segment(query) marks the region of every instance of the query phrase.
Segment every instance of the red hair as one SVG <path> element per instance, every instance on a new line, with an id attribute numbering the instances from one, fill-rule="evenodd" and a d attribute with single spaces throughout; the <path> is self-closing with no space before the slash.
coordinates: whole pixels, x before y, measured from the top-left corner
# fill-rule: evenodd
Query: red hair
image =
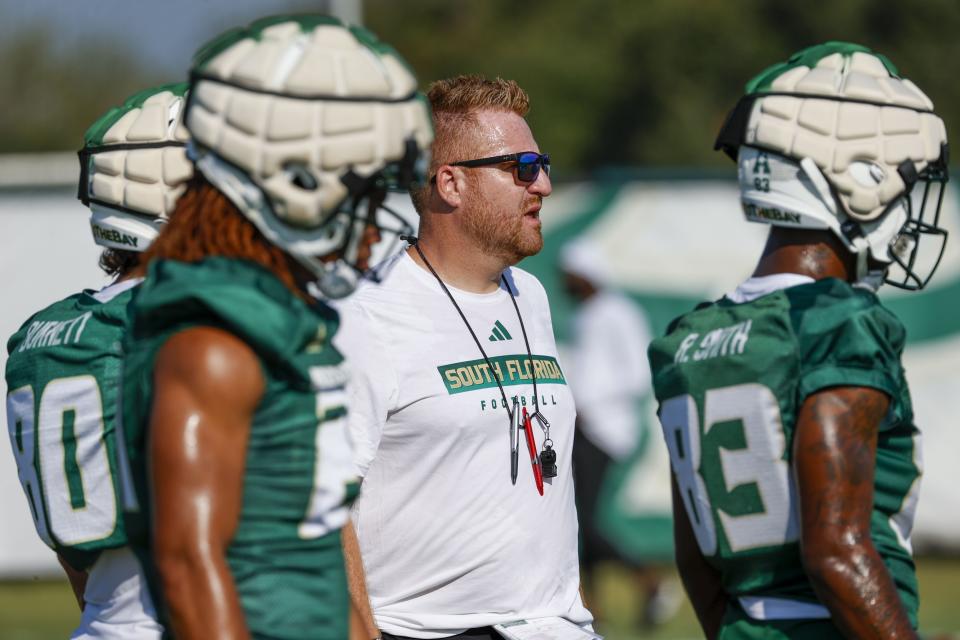
<path id="1" fill-rule="evenodd" d="M 268 269 L 289 288 L 299 296 L 305 295 L 297 284 L 290 258 L 282 249 L 267 240 L 253 224 L 236 207 L 226 196 L 201 177 L 195 177 L 179 200 L 169 220 L 159 235 L 141 257 L 139 271 L 144 272 L 148 263 L 155 258 L 171 259 L 186 262 L 197 262 L 209 256 L 221 256 L 252 261 Z"/>

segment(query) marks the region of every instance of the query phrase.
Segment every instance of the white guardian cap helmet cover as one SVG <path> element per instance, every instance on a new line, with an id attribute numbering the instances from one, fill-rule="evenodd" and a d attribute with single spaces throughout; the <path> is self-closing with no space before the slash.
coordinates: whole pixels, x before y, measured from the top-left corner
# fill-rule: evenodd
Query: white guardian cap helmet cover
<path id="1" fill-rule="evenodd" d="M 404 190 L 423 181 L 433 130 L 425 98 L 418 92 L 416 78 L 397 52 L 367 31 L 325 16 L 305 15 L 264 18 L 246 27 L 225 33 L 201 49 L 195 56 L 191 74 L 191 92 L 185 120 L 192 137 L 191 152 L 198 170 L 273 242 L 315 274 L 321 294 L 332 299 L 351 294 L 362 274 L 357 263 L 366 226 L 373 225 L 392 239 L 411 230 L 401 217 L 381 206 L 388 189 Z"/>
<path id="2" fill-rule="evenodd" d="M 131 96 L 121 106 L 112 108 L 92 125 L 85 134 L 83 147 L 79 152 L 81 170 L 77 196 L 91 211 L 91 229 L 96 243 L 107 248 L 138 252 L 144 251 L 158 234 L 193 174 L 193 167 L 186 155 L 187 132 L 182 121 L 187 83 L 179 83 L 146 89 Z"/>
<path id="3" fill-rule="evenodd" d="M 768 68 L 747 83 L 745 94 L 728 116 L 715 144 L 738 163 L 742 203 L 748 220 L 780 226 L 831 230 L 857 258 L 857 280 L 867 277 L 868 256 L 886 269 L 886 282 L 905 289 L 919 289 L 926 285 L 939 263 L 948 233 L 938 225 L 947 175 L 948 149 L 945 127 L 928 97 L 908 79 L 903 78 L 887 58 L 857 44 L 829 42 L 799 51 L 787 61 Z M 922 240 L 926 251 L 932 244 L 934 259 L 924 261 L 927 270 L 919 273 L 917 259 Z"/>

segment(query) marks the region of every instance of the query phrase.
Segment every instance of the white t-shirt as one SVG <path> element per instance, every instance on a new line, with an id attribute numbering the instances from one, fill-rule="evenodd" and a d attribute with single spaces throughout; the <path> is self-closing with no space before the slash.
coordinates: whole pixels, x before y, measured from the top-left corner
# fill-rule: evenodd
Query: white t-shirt
<path id="1" fill-rule="evenodd" d="M 374 616 L 381 631 L 418 638 L 441 638 L 472 628 L 520 619 L 553 615 L 584 625 L 593 620 L 579 597 L 578 528 L 570 461 L 576 410 L 557 353 L 545 290 L 533 276 L 516 268 L 508 270 L 533 353 L 540 407 L 550 424 L 560 475 L 545 482 L 543 497 L 537 492 L 526 442 L 521 440 L 517 485 L 511 484 L 509 420 L 498 389 L 467 327 L 434 277 L 403 252 L 394 261 L 381 285 L 365 285 L 340 307 L 342 325 L 334 343 L 343 351 L 352 372 L 349 424 L 364 485 L 352 515 L 358 534 Z M 509 400 L 516 396 L 531 411 L 534 398 L 522 331 L 508 291 L 502 287 L 489 295 L 450 289 L 495 367 L 499 366 Z M 537 452 L 544 436 L 534 421 Z"/>
<path id="2" fill-rule="evenodd" d="M 637 446 L 641 427 L 640 398 L 649 391 L 651 376 L 646 353 L 651 337 L 647 321 L 639 307 L 621 294 L 602 289 L 582 303 L 574 315 L 571 382 L 583 431 L 590 441 L 616 461 L 631 455 Z"/>
<path id="3" fill-rule="evenodd" d="M 750 277 L 742 283 L 731 293 L 725 297 L 738 304 L 751 301 L 779 290 L 814 282 L 813 278 L 805 275 L 790 273 L 777 273 L 763 276 Z"/>

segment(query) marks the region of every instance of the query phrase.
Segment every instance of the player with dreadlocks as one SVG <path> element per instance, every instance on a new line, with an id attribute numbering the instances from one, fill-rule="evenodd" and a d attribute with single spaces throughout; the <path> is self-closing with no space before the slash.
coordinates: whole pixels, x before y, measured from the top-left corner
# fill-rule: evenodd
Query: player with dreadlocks
<path id="1" fill-rule="evenodd" d="M 145 280 L 133 304 L 133 328 L 126 348 L 123 408 L 137 500 L 128 504 L 131 539 L 143 562 L 162 619 L 178 638 L 346 638 L 349 592 L 340 535 L 357 488 L 345 420 L 346 365 L 331 341 L 339 323 L 336 312 L 309 292 L 330 300 L 350 294 L 371 263 L 372 243 L 382 244 L 403 229 L 398 218 L 390 230 L 382 204 L 388 188 L 406 188 L 418 180 L 421 154 L 433 138 L 429 115 L 416 89 L 416 80 L 397 53 L 366 31 L 323 16 L 279 16 L 225 33 L 197 52 L 191 74 L 191 97 L 185 116 L 198 175 L 179 202 L 165 230 L 144 257 Z"/>

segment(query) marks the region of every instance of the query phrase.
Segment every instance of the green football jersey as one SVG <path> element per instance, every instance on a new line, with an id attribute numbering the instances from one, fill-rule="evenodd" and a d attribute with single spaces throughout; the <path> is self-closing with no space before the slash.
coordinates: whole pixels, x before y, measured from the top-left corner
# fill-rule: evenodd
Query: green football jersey
<path id="1" fill-rule="evenodd" d="M 783 289 L 738 305 L 725 297 L 676 319 L 665 336 L 652 342 L 649 352 L 660 417 L 676 480 L 700 549 L 708 562 L 721 573 L 724 589 L 730 596 L 766 596 L 814 603 L 818 601 L 803 570 L 799 547 L 799 508 L 791 469 L 793 440 L 799 409 L 807 396 L 830 386 L 861 386 L 881 390 L 891 398 L 890 411 L 880 427 L 870 534 L 916 626 L 917 587 L 909 540 L 920 482 L 919 431 L 914 425 L 910 396 L 900 359 L 905 339 L 904 326 L 869 292 L 833 278 Z"/>
<path id="2" fill-rule="evenodd" d="M 98 292 L 88 290 L 71 296 L 36 313 L 10 338 L 7 346 L 9 357 L 6 367 L 8 429 L 20 479 L 40 538 L 78 570 L 90 567 L 102 549 L 122 546 L 127 542 L 120 507 L 120 484 L 117 441 L 115 429 L 116 404 L 122 356 L 121 345 L 134 281 L 127 281 Z"/>
<path id="3" fill-rule="evenodd" d="M 256 637 L 283 638 L 343 638 L 347 636 L 348 597 L 339 529 L 347 522 L 349 505 L 358 489 L 346 428 L 345 389 L 346 375 L 341 356 L 330 343 L 338 322 L 336 312 L 319 302 L 310 307 L 267 270 L 247 261 L 215 257 L 191 264 L 174 261 L 154 261 L 132 304 L 132 327 L 127 339 L 122 398 L 124 428 L 138 504 L 127 504 L 130 543 L 143 561 L 162 620 L 166 613 L 149 552 L 149 500 L 146 447 L 153 393 L 153 368 L 158 351 L 173 334 L 192 327 L 205 326 L 223 329 L 244 341 L 258 356 L 265 382 L 265 393 L 253 417 L 247 449 L 241 512 L 235 534 L 227 550 L 227 559 L 251 633 Z"/>

